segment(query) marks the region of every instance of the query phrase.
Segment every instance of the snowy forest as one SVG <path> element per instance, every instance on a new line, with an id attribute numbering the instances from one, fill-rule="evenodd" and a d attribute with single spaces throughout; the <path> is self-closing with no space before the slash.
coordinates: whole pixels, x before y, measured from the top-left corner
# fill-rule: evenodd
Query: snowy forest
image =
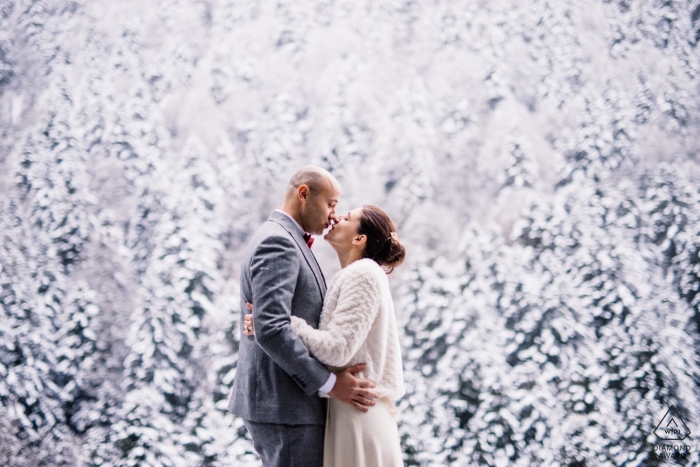
<path id="1" fill-rule="evenodd" d="M 0 465 L 10 467 L 59 466 L 260 466 L 242 421 L 226 413 L 227 398 L 236 375 L 240 257 L 253 232 L 281 202 L 285 185 L 296 168 L 311 162 L 332 171 L 342 185 L 341 213 L 366 203 L 378 204 L 394 218 L 409 257 L 390 278 L 402 344 L 407 393 L 396 405 L 406 466 L 700 466 L 700 0 L 322 0 L 0 0 L 0 388 Z M 653 430 L 672 406 L 691 431 L 683 455 L 665 456 Z M 319 238 L 313 248 L 328 278 L 340 268 L 331 249 Z"/>

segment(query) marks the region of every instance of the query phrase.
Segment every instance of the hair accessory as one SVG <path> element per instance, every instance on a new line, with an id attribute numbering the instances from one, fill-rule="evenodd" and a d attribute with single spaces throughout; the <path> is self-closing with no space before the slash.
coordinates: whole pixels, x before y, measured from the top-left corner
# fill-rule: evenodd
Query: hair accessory
<path id="1" fill-rule="evenodd" d="M 397 232 L 391 232 L 391 239 L 396 242 L 398 242 L 398 237 L 396 233 Z"/>

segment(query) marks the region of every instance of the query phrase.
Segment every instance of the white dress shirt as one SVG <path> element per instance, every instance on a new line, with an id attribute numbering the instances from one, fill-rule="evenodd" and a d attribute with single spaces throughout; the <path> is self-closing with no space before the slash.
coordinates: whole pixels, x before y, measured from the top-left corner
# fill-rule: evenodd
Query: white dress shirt
<path id="1" fill-rule="evenodd" d="M 328 393 L 332 390 L 336 382 L 337 377 L 332 371 L 326 383 L 319 389 L 320 397 L 328 397 Z M 280 209 L 275 209 L 275 211 L 279 212 L 285 215 L 294 221 L 294 223 L 297 227 L 300 233 L 303 235 L 305 234 L 304 230 L 292 216 Z"/>

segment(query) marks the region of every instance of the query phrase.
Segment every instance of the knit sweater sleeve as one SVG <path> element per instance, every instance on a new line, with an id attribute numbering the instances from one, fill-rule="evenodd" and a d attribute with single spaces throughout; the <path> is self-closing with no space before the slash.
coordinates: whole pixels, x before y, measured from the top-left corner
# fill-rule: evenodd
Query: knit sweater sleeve
<path id="1" fill-rule="evenodd" d="M 372 271 L 365 266 L 359 265 L 342 282 L 336 306 L 331 312 L 328 323 L 323 330 L 315 329 L 307 324 L 305 320 L 292 316 L 291 326 L 293 331 L 299 335 L 304 343 L 318 360 L 325 364 L 337 367 L 342 367 L 347 364 L 356 353 L 365 340 L 380 309 L 380 292 L 378 280 Z"/>

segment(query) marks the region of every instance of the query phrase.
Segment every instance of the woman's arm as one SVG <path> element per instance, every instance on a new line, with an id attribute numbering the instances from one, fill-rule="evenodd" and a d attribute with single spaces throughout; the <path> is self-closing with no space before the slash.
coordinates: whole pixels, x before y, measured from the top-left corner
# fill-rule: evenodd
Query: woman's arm
<path id="1" fill-rule="evenodd" d="M 302 319 L 295 316 L 290 317 L 292 330 L 298 334 L 314 356 L 323 363 L 337 367 L 344 367 L 355 354 L 365 340 L 379 311 L 381 298 L 378 280 L 374 273 L 363 266 L 359 265 L 358 274 L 348 277 L 341 286 L 336 308 L 328 311 L 332 314 L 325 330 L 314 329 Z"/>

